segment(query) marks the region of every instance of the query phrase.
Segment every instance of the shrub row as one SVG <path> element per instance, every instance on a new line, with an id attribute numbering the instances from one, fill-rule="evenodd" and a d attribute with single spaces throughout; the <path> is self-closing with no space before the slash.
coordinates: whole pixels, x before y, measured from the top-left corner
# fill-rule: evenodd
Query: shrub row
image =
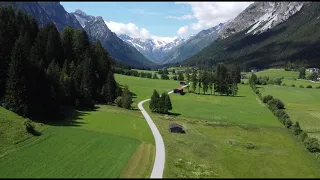
<path id="1" fill-rule="evenodd" d="M 262 102 L 267 104 L 269 108 L 272 112 L 278 119 L 286 128 L 290 129 L 290 131 L 302 141 L 306 147 L 310 152 L 320 152 L 320 144 L 318 139 L 314 138 L 308 137 L 307 133 L 302 130 L 300 126 L 298 121 L 297 121 L 293 124 L 288 114 L 283 110 L 285 106 L 284 107 L 284 103 L 281 100 L 274 98 L 270 95 L 267 95 L 263 97 L 262 96 L 258 89 L 257 89 L 255 84 L 254 81 L 251 81 L 250 85 L 252 89 L 259 97 L 262 101 Z"/>
<path id="2" fill-rule="evenodd" d="M 153 73 L 141 72 L 139 73 L 137 70 L 117 68 L 114 68 L 114 71 L 115 73 L 129 76 L 132 76 L 144 78 L 155 79 L 159 79 L 156 73 L 152 74 Z"/>

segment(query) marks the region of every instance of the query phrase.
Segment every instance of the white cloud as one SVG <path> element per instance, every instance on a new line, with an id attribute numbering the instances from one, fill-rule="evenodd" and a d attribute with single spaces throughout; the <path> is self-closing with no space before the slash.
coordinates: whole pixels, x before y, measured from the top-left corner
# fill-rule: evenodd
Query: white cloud
<path id="1" fill-rule="evenodd" d="M 140 28 L 136 25 L 134 23 L 130 23 L 126 24 L 125 23 L 109 21 L 110 22 L 105 21 L 106 24 L 111 31 L 119 35 L 121 34 L 125 34 L 133 38 L 137 38 L 146 39 L 150 38 L 156 40 L 161 40 L 166 42 L 170 42 L 177 38 L 176 36 L 172 37 L 167 37 L 155 36 L 151 34 L 148 30 L 144 28 Z"/>
<path id="2" fill-rule="evenodd" d="M 107 22 L 105 21 L 106 24 L 111 31 L 116 33 L 117 34 L 125 34 L 131 37 L 135 38 L 139 38 L 146 39 L 151 37 L 151 33 L 147 30 L 144 28 L 140 28 L 133 23 L 124 24 L 124 23 L 119 22 L 115 22 L 111 21 Z"/>
<path id="3" fill-rule="evenodd" d="M 196 18 L 197 22 L 190 25 L 191 28 L 195 30 L 200 30 L 205 28 L 209 28 L 219 24 L 219 23 L 223 23 L 233 18 L 234 18 L 253 2 L 176 2 L 176 4 L 187 4 L 191 6 L 193 15 L 192 16 Z"/>
<path id="4" fill-rule="evenodd" d="M 177 34 L 182 35 L 182 34 L 186 34 L 188 32 L 189 28 L 188 26 L 182 26 L 182 28 L 181 26 L 177 32 Z"/>
<path id="5" fill-rule="evenodd" d="M 195 17 L 189 14 L 185 14 L 187 15 L 179 16 L 167 16 L 168 19 L 172 19 L 183 20 L 193 19 Z"/>

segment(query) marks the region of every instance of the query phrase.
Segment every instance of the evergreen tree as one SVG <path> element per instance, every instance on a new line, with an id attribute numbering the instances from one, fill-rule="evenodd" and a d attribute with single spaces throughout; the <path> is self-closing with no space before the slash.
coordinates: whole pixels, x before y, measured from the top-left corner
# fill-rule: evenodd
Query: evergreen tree
<path id="1" fill-rule="evenodd" d="M 101 93 L 103 97 L 105 102 L 109 104 L 111 104 L 113 101 L 112 93 L 111 91 L 111 87 L 110 83 L 106 82 L 103 86 L 101 92 Z"/>
<path id="2" fill-rule="evenodd" d="M 184 77 L 182 72 L 179 72 L 178 75 L 178 80 L 180 81 L 184 81 Z"/>
<path id="3" fill-rule="evenodd" d="M 306 77 L 305 68 L 303 67 L 299 69 L 299 74 L 298 79 L 305 79 Z"/>
<path id="4" fill-rule="evenodd" d="M 206 70 L 205 72 L 204 70 L 202 79 L 203 89 L 203 93 L 205 94 L 208 90 L 210 82 L 210 77 L 208 72 Z"/>
<path id="5" fill-rule="evenodd" d="M 63 51 L 66 59 L 67 59 L 71 62 L 72 61 L 74 61 L 74 57 L 73 44 L 73 35 L 74 31 L 71 26 L 67 26 L 69 27 L 64 28 L 61 35 L 61 42 L 63 47 Z"/>
<path id="6" fill-rule="evenodd" d="M 118 83 L 116 83 L 116 88 L 115 97 L 118 97 L 122 95 L 122 89 Z"/>
<path id="7" fill-rule="evenodd" d="M 25 38 L 20 36 L 18 40 L 16 41 L 12 52 L 12 56 L 8 72 L 8 78 L 6 86 L 6 92 L 5 96 L 4 101 L 6 108 L 22 116 L 27 116 L 28 114 L 27 100 L 26 77 L 26 70 L 27 64 L 26 56 L 27 58 L 26 51 L 26 47 Z"/>
<path id="8" fill-rule="evenodd" d="M 166 107 L 168 110 L 172 110 L 172 105 L 170 97 L 166 92 L 165 103 Z"/>
<path id="9" fill-rule="evenodd" d="M 209 74 L 209 88 L 211 92 L 211 96 L 212 95 L 213 85 L 215 80 L 214 73 L 212 72 L 210 73 Z"/>
<path id="10" fill-rule="evenodd" d="M 200 95 L 200 90 L 202 87 L 203 73 L 203 71 L 200 71 L 198 75 L 198 89 Z"/>
<path id="11" fill-rule="evenodd" d="M 156 73 L 154 73 L 152 79 L 159 79 Z"/>
<path id="12" fill-rule="evenodd" d="M 154 89 L 153 94 L 151 98 L 151 100 L 149 104 L 149 109 L 153 112 L 160 112 L 160 97 L 159 93 L 155 90 Z"/>
<path id="13" fill-rule="evenodd" d="M 166 104 L 166 97 L 167 93 L 163 92 L 160 98 L 160 103 L 159 101 L 160 107 L 160 113 L 165 114 L 169 113 L 168 112 L 168 108 Z"/>
<path id="14" fill-rule="evenodd" d="M 122 97 L 122 107 L 127 109 L 131 109 L 131 104 L 133 103 L 131 93 L 128 88 L 128 86 L 125 86 L 123 90 Z"/>
<path id="15" fill-rule="evenodd" d="M 192 74 L 191 78 L 192 84 L 192 88 L 193 92 L 195 92 L 197 83 L 198 81 L 197 76 L 197 72 L 194 68 Z"/>

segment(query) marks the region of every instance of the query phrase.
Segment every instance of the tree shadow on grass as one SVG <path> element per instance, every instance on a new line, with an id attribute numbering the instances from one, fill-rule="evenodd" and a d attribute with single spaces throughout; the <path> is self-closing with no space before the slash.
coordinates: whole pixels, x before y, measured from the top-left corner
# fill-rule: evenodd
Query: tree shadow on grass
<path id="1" fill-rule="evenodd" d="M 98 107 L 95 106 L 91 108 L 82 108 L 78 110 L 69 107 L 64 109 L 64 115 L 59 118 L 53 119 L 55 120 L 49 120 L 42 122 L 45 124 L 55 126 L 80 126 L 83 124 L 87 124 L 81 120 L 83 120 L 83 118 L 82 117 L 88 114 L 91 112 L 97 111 Z"/>
<path id="2" fill-rule="evenodd" d="M 168 115 L 171 116 L 180 116 L 182 114 L 178 113 L 168 112 Z"/>

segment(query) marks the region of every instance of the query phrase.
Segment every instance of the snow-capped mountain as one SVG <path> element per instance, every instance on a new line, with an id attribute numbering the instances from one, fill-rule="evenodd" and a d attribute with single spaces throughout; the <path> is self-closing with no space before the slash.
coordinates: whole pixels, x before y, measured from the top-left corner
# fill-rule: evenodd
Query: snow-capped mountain
<path id="1" fill-rule="evenodd" d="M 300 10 L 305 2 L 300 2 L 255 2 L 250 5 L 236 17 L 223 28 L 219 34 L 221 38 L 225 38 L 233 34 L 239 32 L 251 27 L 246 33 L 258 34 L 266 31 L 287 20 L 291 16 Z"/>
<path id="2" fill-rule="evenodd" d="M 119 39 L 120 38 L 127 43 L 135 48 L 146 57 L 154 62 L 158 63 L 158 62 L 170 52 L 176 50 L 174 49 L 186 40 L 181 37 L 171 38 L 157 38 L 157 37 L 146 39 L 137 38 L 133 38 L 127 35 L 123 34 L 119 35 Z"/>
<path id="3" fill-rule="evenodd" d="M 110 30 L 101 16 L 94 16 L 88 15 L 80 10 L 76 10 L 73 14 L 84 29 L 87 33 L 91 40 L 99 40 L 104 48 L 105 48 L 112 57 L 119 61 L 123 61 L 132 66 L 139 67 L 145 67 L 152 66 L 155 64 L 149 60 L 145 57 L 135 48 L 129 45 L 119 38 L 115 33 Z"/>
<path id="4" fill-rule="evenodd" d="M 225 24 L 226 23 L 220 23 L 220 24 L 211 28 L 200 31 L 199 33 L 195 35 L 191 35 L 183 42 L 173 51 L 172 51 L 160 61 L 161 64 L 172 63 L 180 62 L 188 58 L 197 53 L 207 46 L 213 42 L 218 38 L 218 34 L 223 28 Z"/>

